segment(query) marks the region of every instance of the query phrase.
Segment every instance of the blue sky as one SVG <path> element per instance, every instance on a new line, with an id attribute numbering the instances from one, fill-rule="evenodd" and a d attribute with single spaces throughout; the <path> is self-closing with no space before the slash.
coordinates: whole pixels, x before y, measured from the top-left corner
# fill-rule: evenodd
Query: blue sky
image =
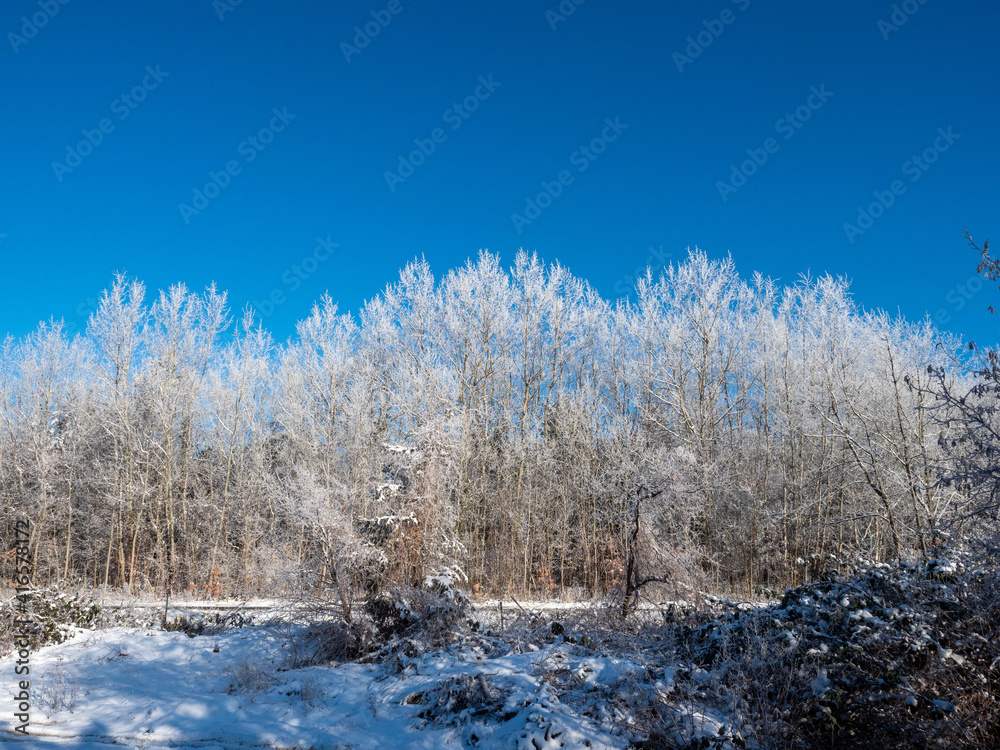
<path id="1" fill-rule="evenodd" d="M 520 246 L 563 263 L 609 298 L 627 292 L 634 270 L 699 245 L 713 257 L 731 253 L 742 273 L 759 272 L 791 283 L 804 271 L 848 276 L 858 302 L 919 318 L 929 312 L 946 328 L 990 344 L 1000 322 L 985 311 L 1000 291 L 975 288 L 975 254 L 960 237 L 966 225 L 977 239 L 1000 235 L 996 181 L 1000 160 L 997 137 L 1000 7 L 996 3 L 927 1 L 810 3 L 731 0 L 662 4 L 597 0 L 477 4 L 418 0 L 270 3 L 259 0 L 104 0 L 7 0 L 0 15 L 0 88 L 5 106 L 0 193 L 0 329 L 21 336 L 52 315 L 80 329 L 98 293 L 120 269 L 157 289 L 181 280 L 196 290 L 215 280 L 236 308 L 280 292 L 264 323 L 282 340 L 325 289 L 350 311 L 379 292 L 408 260 L 424 254 L 439 275 L 486 247 L 510 262 Z M 365 25 L 378 36 L 354 38 Z"/>

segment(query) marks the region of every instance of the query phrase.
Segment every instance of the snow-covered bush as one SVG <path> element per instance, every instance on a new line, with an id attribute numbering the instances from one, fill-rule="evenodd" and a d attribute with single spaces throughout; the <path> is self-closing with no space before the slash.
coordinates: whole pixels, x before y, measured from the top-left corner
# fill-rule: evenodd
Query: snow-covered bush
<path id="1" fill-rule="evenodd" d="M 374 625 L 384 646 L 394 650 L 405 644 L 407 650 L 423 650 L 448 643 L 456 633 L 466 628 L 471 604 L 466 594 L 457 587 L 457 578 L 461 575 L 459 571 L 444 569 L 426 577 L 423 587 L 392 587 L 372 598 L 366 603 L 365 612 Z"/>
<path id="2" fill-rule="evenodd" d="M 787 591 L 779 605 L 698 613 L 671 631 L 677 659 L 690 664 L 691 679 L 678 679 L 672 701 L 693 700 L 725 707 L 741 716 L 744 730 L 765 746 L 867 748 L 878 742 L 887 747 L 915 746 L 986 747 L 1000 728 L 1000 694 L 996 689 L 1000 651 L 1000 584 L 996 570 L 977 569 L 949 559 L 910 564 L 864 563 L 848 575 L 827 571 L 825 578 Z M 692 676 L 705 672 L 712 680 L 700 682 Z"/>
<path id="3" fill-rule="evenodd" d="M 388 657 L 400 653 L 412 655 L 449 643 L 468 628 L 471 605 L 466 595 L 455 583 L 461 572 L 445 569 L 427 577 L 422 587 L 391 586 L 370 597 L 350 621 L 343 617 L 343 611 L 333 602 L 314 599 L 300 604 L 296 611 L 296 618 L 307 622 L 306 627 L 293 635 L 287 662 L 289 669 L 364 658 L 372 660 L 377 656 Z"/>
<path id="4" fill-rule="evenodd" d="M 440 681 L 435 687 L 425 693 L 408 696 L 408 702 L 421 704 L 426 707 L 420 712 L 420 717 L 437 723 L 450 724 L 461 723 L 477 716 L 492 715 L 503 715 L 503 708 L 509 691 L 498 685 L 493 684 L 485 674 L 481 672 L 474 675 L 467 673 L 462 673 Z"/>
<path id="5" fill-rule="evenodd" d="M 36 678 L 37 685 L 36 690 L 37 702 L 49 716 L 64 710 L 72 712 L 77 706 L 79 698 L 79 686 L 75 677 L 68 677 L 65 670 L 57 663 L 50 671 L 44 672 Z"/>
<path id="6" fill-rule="evenodd" d="M 200 617 L 181 614 L 172 619 L 164 620 L 161 625 L 162 629 L 169 632 L 182 632 L 193 638 L 200 635 L 204 635 L 206 631 L 206 625 L 204 619 Z"/>
<path id="7" fill-rule="evenodd" d="M 170 632 L 184 632 L 190 637 L 205 635 L 215 635 L 231 629 L 237 629 L 253 625 L 255 620 L 254 616 L 237 608 L 226 612 L 178 614 L 175 618 L 166 620 L 160 624 L 163 629 Z"/>
<path id="8" fill-rule="evenodd" d="M 31 590 L 28 599 L 28 617 L 33 623 L 29 640 L 32 649 L 55 643 L 61 643 L 74 636 L 77 630 L 94 628 L 108 624 L 118 624 L 123 617 L 117 616 L 115 612 L 103 610 L 93 595 L 69 590 L 58 587 Z M 7 653 L 12 649 L 13 620 L 26 618 L 20 611 L 17 599 L 12 598 L 0 602 L 0 651 L 0 655 Z"/>
<path id="9" fill-rule="evenodd" d="M 289 649 L 286 659 L 286 668 L 291 669 L 340 663 L 354 660 L 369 653 L 376 638 L 376 632 L 370 622 L 363 618 L 358 618 L 349 624 L 340 619 L 334 611 L 327 610 L 325 614 L 314 608 L 308 615 L 309 623 L 305 628 L 292 634 L 289 640 Z"/>

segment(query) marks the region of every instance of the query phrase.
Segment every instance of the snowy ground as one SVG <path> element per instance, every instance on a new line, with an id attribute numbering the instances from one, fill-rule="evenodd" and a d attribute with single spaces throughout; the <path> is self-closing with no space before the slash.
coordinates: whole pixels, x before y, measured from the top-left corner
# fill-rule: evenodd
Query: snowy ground
<path id="1" fill-rule="evenodd" d="M 846 577 L 832 571 L 765 606 L 708 598 L 697 611 L 678 604 L 643 608 L 623 624 L 616 610 L 521 603 L 498 625 L 499 605 L 486 604 L 467 617 L 449 619 L 457 606 L 445 596 L 422 590 L 398 595 L 388 614 L 371 606 L 368 631 L 352 629 L 327 618 L 305 625 L 264 625 L 202 612 L 210 634 L 194 636 L 150 626 L 76 631 L 70 640 L 31 653 L 31 737 L 14 734 L 15 657 L 0 658 L 0 746 L 19 748 L 268 748 L 487 748 L 500 750 L 621 749 L 632 747 L 762 748 L 995 747 L 1000 725 L 1000 618 L 1000 580 L 995 569 L 933 559 L 911 564 L 862 563 Z M 61 614 L 88 612 L 86 603 L 51 591 L 44 601 L 62 603 Z M 363 657 L 357 662 L 326 664 L 346 643 Z M 256 622 L 275 613 L 257 611 Z"/>
<path id="2" fill-rule="evenodd" d="M 603 729 L 598 687 L 628 680 L 641 666 L 628 660 L 595 657 L 573 644 L 547 644 L 536 650 L 490 657 L 471 649 L 460 655 L 457 648 L 428 654 L 411 661 L 401 674 L 370 665 L 354 664 L 283 671 L 287 630 L 267 627 L 250 627 L 192 639 L 183 633 L 129 628 L 82 632 L 70 641 L 42 649 L 31 656 L 32 680 L 31 738 L 14 735 L 8 709 L 0 720 L 0 741 L 6 746 L 24 748 L 188 747 L 193 748 L 411 748 L 470 747 L 547 749 L 552 748 L 624 748 L 627 742 Z M 5 687 L 0 695 L 7 706 L 13 706 L 13 659 L 0 660 Z M 576 688 L 558 699 L 551 683 L 554 675 L 570 675 Z"/>

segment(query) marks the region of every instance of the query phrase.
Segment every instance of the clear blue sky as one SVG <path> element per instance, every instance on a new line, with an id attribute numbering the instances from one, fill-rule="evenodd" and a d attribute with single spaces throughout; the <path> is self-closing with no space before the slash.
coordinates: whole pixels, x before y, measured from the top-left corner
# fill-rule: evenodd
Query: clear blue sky
<path id="1" fill-rule="evenodd" d="M 997 195 L 1000 4 L 910 0 L 905 24 L 892 28 L 891 2 L 800 3 L 753 0 L 669 3 L 585 1 L 561 21 L 558 2 L 479 3 L 396 0 L 394 15 L 383 0 L 278 3 L 253 0 L 102 1 L 8 0 L 0 13 L 0 89 L 4 106 L 0 195 L 0 330 L 22 335 L 53 314 L 81 328 L 90 302 L 119 269 L 157 289 L 181 280 L 196 290 L 215 280 L 237 308 L 279 290 L 286 295 L 265 322 L 283 340 L 324 289 L 352 311 L 394 279 L 400 266 L 423 253 L 439 275 L 486 247 L 510 262 L 519 246 L 562 262 L 608 297 L 617 297 L 636 267 L 658 263 L 651 246 L 680 259 L 688 246 L 702 246 L 712 257 L 731 253 L 743 274 L 758 271 L 789 283 L 806 270 L 849 276 L 859 302 L 916 318 L 944 311 L 947 328 L 990 344 L 1000 322 L 984 310 L 1000 293 L 989 289 L 968 297 L 976 259 L 960 237 L 964 225 L 978 238 L 1000 236 Z M 851 243 L 843 226 L 898 180 L 891 206 Z M 510 218 L 565 170 L 562 192 L 529 225 Z M 231 162 L 237 172 L 197 215 L 178 208 Z M 416 147 L 415 138 L 435 150 L 401 182 L 385 177 Z M 373 14 L 392 20 L 362 49 L 344 51 Z M 748 157 L 768 158 L 735 192 L 720 187 Z M 77 162 L 69 152 L 106 120 L 101 143 Z M 325 260 L 300 263 L 314 253 L 319 236 L 339 244 Z M 687 61 L 677 58 L 700 33 L 712 43 Z M 282 128 L 257 142 L 247 140 L 273 124 Z M 479 93 L 474 112 L 452 109 Z M 25 29 L 22 16 L 46 22 Z M 577 151 L 600 138 L 593 153 Z M 274 109 L 295 117 L 275 120 Z"/>

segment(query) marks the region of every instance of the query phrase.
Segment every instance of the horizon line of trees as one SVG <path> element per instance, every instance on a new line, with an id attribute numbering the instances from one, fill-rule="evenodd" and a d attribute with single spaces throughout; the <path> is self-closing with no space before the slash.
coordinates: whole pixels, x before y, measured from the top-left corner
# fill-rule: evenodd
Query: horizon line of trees
<path id="1" fill-rule="evenodd" d="M 29 518 L 35 584 L 68 580 L 138 590 L 260 592 L 300 584 L 308 572 L 340 590 L 342 600 L 389 582 L 413 583 L 447 568 L 480 594 L 549 595 L 634 590 L 647 582 L 756 591 L 793 584 L 827 557 L 881 560 L 926 554 L 970 507 L 960 485 L 938 481 L 952 439 L 954 403 L 930 404 L 939 381 L 960 392 L 965 374 L 944 375 L 960 343 L 932 326 L 857 308 L 844 280 L 825 276 L 782 287 L 758 275 L 743 281 L 730 258 L 712 260 L 697 248 L 683 261 L 637 283 L 634 301 L 609 302 L 563 267 L 520 251 L 508 270 L 488 251 L 437 280 L 425 260 L 414 261 L 356 316 L 341 313 L 325 294 L 286 344 L 277 344 L 249 310 L 235 317 L 214 285 L 197 294 L 180 283 L 148 300 L 142 283 L 119 276 L 102 295 L 84 333 L 70 338 L 61 322 L 42 323 L 32 335 L 0 345 L 0 524 L 8 550 L 16 518 Z"/>

